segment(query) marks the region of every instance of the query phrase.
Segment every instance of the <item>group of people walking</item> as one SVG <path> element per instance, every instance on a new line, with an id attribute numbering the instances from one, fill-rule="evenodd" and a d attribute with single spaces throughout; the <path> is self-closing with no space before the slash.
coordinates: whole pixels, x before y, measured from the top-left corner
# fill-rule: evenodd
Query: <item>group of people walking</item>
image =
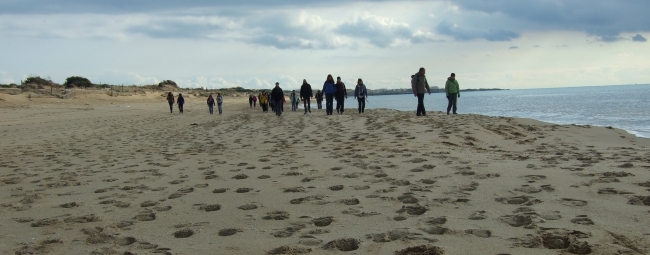
<path id="1" fill-rule="evenodd" d="M 426 113 L 424 105 L 424 93 L 427 92 L 430 96 L 431 91 L 427 80 L 425 74 L 426 70 L 422 66 L 417 73 L 411 76 L 411 81 L 412 89 L 414 96 L 418 98 L 418 103 L 416 112 L 416 116 L 426 116 Z M 450 77 L 448 77 L 445 86 L 445 92 L 448 100 L 447 113 L 448 116 L 450 114 L 450 110 L 453 110 L 453 114 L 457 114 L 457 100 L 460 96 L 460 91 L 458 82 L 455 78 L 455 73 L 451 73 Z"/>
<path id="2" fill-rule="evenodd" d="M 315 98 L 317 103 L 318 109 L 322 109 L 322 102 L 324 97 L 326 102 L 326 112 L 329 116 L 333 114 L 333 100 L 337 101 L 336 109 L 338 114 L 343 114 L 345 110 L 344 100 L 348 98 L 347 89 L 339 76 L 335 83 L 332 75 L 328 75 L 321 90 L 318 90 L 314 95 L 311 85 L 304 79 L 299 92 L 293 90 L 289 97 L 292 104 L 292 111 L 297 111 L 300 100 L 303 102 L 304 114 L 311 113 L 311 99 Z M 276 81 L 275 87 L 271 92 L 270 99 L 272 107 L 277 116 L 281 116 L 283 109 L 283 105 L 285 102 L 284 92 Z M 355 90 L 354 97 L 359 100 L 358 113 L 365 113 L 365 103 L 368 95 L 366 86 L 363 84 L 363 80 L 359 77 Z M 263 112 L 267 111 L 264 107 L 262 100 L 270 97 L 263 91 L 260 95 L 260 102 L 263 108 Z"/>
<path id="3" fill-rule="evenodd" d="M 182 94 L 183 93 L 179 93 L 177 99 L 176 97 L 176 101 L 172 92 L 168 92 L 167 96 L 166 98 L 169 104 L 170 109 L 170 113 L 173 113 L 173 106 L 175 102 L 177 103 L 179 110 L 180 114 L 184 112 L 183 106 L 184 108 L 185 100 Z M 222 114 L 222 107 L 223 99 L 222 95 L 218 92 L 216 99 L 216 101 L 213 97 L 211 93 L 207 100 L 208 109 L 210 114 L 213 114 L 215 103 L 218 107 L 219 114 Z"/>
<path id="4" fill-rule="evenodd" d="M 301 88 L 297 94 L 295 90 L 289 95 L 292 105 L 291 111 L 298 111 L 299 101 L 303 101 L 304 114 L 311 113 L 311 98 L 315 98 L 318 109 L 322 109 L 322 102 L 324 98 L 326 102 L 325 109 L 327 115 L 333 115 L 334 107 L 334 100 L 336 100 L 336 110 L 338 114 L 343 114 L 345 110 L 345 101 L 348 97 L 346 86 L 338 76 L 335 82 L 333 76 L 328 74 L 321 90 L 318 90 L 314 95 L 311 85 L 304 79 Z M 252 95 L 249 96 L 249 106 L 255 109 L 258 101 L 263 112 L 268 112 L 269 108 L 279 117 L 284 112 L 285 94 L 277 81 L 270 94 L 263 90 L 258 96 Z M 416 116 L 426 116 L 424 104 L 424 96 L 427 91 L 430 96 L 431 92 L 425 73 L 427 72 L 422 66 L 417 73 L 411 76 L 411 84 L 413 93 L 418 102 L 416 112 Z M 445 85 L 445 92 L 448 100 L 447 113 L 457 114 L 457 100 L 460 96 L 459 82 L 455 79 L 455 74 L 451 73 L 450 77 L 447 78 Z M 358 103 L 358 110 L 359 114 L 364 113 L 368 95 L 367 89 L 361 78 L 358 78 L 354 91 L 354 96 Z M 215 104 L 218 105 L 219 114 L 222 114 L 222 109 L 223 97 L 219 92 L 216 97 L 216 101 L 210 93 L 207 102 L 210 114 L 213 114 Z M 185 100 L 180 92 L 176 101 L 171 91 L 166 97 L 170 107 L 170 112 L 173 112 L 173 105 L 175 101 L 178 105 L 179 111 L 183 114 L 183 107 Z"/>

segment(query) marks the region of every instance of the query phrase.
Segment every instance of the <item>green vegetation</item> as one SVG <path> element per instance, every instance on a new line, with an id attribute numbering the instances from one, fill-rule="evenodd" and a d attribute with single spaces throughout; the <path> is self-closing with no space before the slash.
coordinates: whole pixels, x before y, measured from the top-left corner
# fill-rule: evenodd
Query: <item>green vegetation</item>
<path id="1" fill-rule="evenodd" d="M 87 78 L 76 76 L 70 76 L 72 77 L 68 77 L 63 85 L 66 87 L 86 87 L 84 88 L 92 87 L 93 85 Z"/>
<path id="2" fill-rule="evenodd" d="M 56 85 L 58 85 L 52 81 L 52 80 L 48 78 L 46 79 L 39 77 L 41 76 L 35 76 L 31 75 L 28 77 L 23 81 L 21 81 L 21 85 L 25 85 L 29 84 L 45 86 Z"/>
<path id="3" fill-rule="evenodd" d="M 172 86 L 178 88 L 178 86 L 174 81 L 170 80 L 164 80 L 157 85 L 160 87 L 162 87 L 166 85 Z"/>

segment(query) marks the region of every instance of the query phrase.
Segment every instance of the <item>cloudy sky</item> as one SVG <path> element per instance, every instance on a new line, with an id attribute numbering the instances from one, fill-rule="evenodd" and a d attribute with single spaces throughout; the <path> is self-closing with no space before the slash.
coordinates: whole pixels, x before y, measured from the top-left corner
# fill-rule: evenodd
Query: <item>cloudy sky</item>
<path id="1" fill-rule="evenodd" d="M 455 71 L 462 88 L 531 88 L 650 83 L 650 14 L 650 0 L 460 0 L 419 1 L 283 0 L 185 0 L 0 0 L 0 57 L 0 83 L 18 83 L 28 75 L 38 75 L 62 84 L 68 76 L 83 76 L 95 83 L 144 85 L 170 79 L 185 87 L 230 87 L 269 88 L 278 80 L 285 89 L 298 88 L 304 78 L 313 85 L 321 86 L 327 75 L 341 76 L 346 84 L 353 85 L 361 77 L 369 88 L 408 88 L 410 75 L 425 66 L 430 85 L 443 86 L 447 75 Z"/>

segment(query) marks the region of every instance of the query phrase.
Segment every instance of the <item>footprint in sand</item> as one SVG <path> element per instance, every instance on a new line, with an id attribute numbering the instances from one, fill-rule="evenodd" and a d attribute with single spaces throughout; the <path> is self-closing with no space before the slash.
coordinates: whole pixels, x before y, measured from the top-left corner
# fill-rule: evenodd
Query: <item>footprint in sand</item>
<path id="1" fill-rule="evenodd" d="M 560 202 L 564 205 L 575 207 L 580 207 L 585 206 L 589 203 L 587 201 L 583 200 L 576 199 L 570 198 L 563 198 Z"/>
<path id="2" fill-rule="evenodd" d="M 322 246 L 322 249 L 327 250 L 328 250 L 351 251 L 356 250 L 359 248 L 360 241 L 356 239 L 352 238 L 343 238 L 341 239 L 337 239 L 329 242 Z"/>
<path id="3" fill-rule="evenodd" d="M 410 247 L 400 250 L 394 252 L 395 255 L 441 255 L 445 254 L 445 252 L 443 248 L 435 246 L 429 245 L 418 245 L 420 246 L 416 246 Z"/>

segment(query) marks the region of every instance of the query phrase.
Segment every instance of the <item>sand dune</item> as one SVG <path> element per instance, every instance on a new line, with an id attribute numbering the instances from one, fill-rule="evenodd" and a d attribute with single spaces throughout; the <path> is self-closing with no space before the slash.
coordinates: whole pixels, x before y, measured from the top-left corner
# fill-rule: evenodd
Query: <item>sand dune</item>
<path id="1" fill-rule="evenodd" d="M 0 254 L 336 254 L 610 254 L 648 254 L 650 250 L 650 140 L 635 137 L 621 130 L 586 126 L 556 125 L 531 120 L 473 115 L 448 116 L 436 111 L 421 119 L 413 113 L 382 109 L 327 117 L 322 109 L 307 115 L 287 110 L 281 118 L 249 108 L 245 99 L 226 99 L 223 115 L 209 115 L 203 99 L 190 97 L 184 114 L 170 113 L 164 99 L 157 94 L 120 97 L 85 95 L 69 100 L 39 98 L 28 100 L 22 95 L 2 95 L 0 134 L 0 226 Z"/>

